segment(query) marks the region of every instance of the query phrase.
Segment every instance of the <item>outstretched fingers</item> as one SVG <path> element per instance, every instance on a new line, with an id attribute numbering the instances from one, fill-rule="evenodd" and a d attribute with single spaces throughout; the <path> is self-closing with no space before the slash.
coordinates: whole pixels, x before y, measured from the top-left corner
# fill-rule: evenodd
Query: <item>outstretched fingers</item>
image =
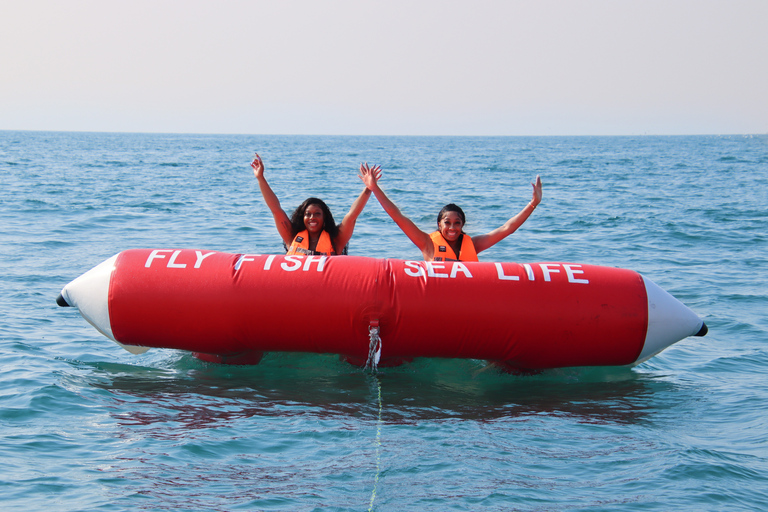
<path id="1" fill-rule="evenodd" d="M 255 152 L 255 159 L 251 162 L 251 166 L 254 171 L 254 175 L 258 178 L 262 174 L 264 170 L 264 166 L 262 161 L 259 155 Z"/>
<path id="2" fill-rule="evenodd" d="M 365 184 L 369 189 L 376 184 L 382 173 L 381 166 L 376 165 L 371 167 L 366 161 L 360 165 L 360 170 L 358 176 Z"/>
<path id="3" fill-rule="evenodd" d="M 533 197 L 532 201 L 535 201 L 534 206 L 540 203 L 542 199 L 542 183 L 541 179 L 539 175 L 537 175 L 535 183 L 532 183 L 533 189 Z"/>

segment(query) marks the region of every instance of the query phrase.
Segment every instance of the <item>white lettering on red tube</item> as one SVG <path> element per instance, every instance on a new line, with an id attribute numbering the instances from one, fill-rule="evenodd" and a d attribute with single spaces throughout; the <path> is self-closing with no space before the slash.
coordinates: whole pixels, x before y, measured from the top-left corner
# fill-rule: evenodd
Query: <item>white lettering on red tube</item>
<path id="1" fill-rule="evenodd" d="M 581 264 L 564 264 L 562 265 L 565 270 L 566 274 L 568 278 L 568 282 L 575 283 L 588 284 L 590 280 L 584 279 L 578 279 L 574 277 L 574 274 L 584 274 L 584 270 L 577 270 L 572 267 L 581 267 Z"/>
<path id="2" fill-rule="evenodd" d="M 235 271 L 239 270 L 242 265 L 242 263 L 246 262 L 250 262 L 254 261 L 254 258 L 249 256 L 256 256 L 254 255 L 242 254 L 238 259 L 234 267 Z"/>
<path id="3" fill-rule="evenodd" d="M 535 276 L 532 269 L 531 265 L 526 263 L 527 264 L 523 264 L 523 265 L 526 270 L 527 276 L 529 281 L 533 281 L 535 280 Z"/>
<path id="4" fill-rule="evenodd" d="M 494 263 L 496 267 L 497 271 L 497 275 L 499 280 L 504 280 L 519 281 L 519 276 L 507 275 L 504 274 L 504 270 L 501 264 L 501 263 L 496 262 L 498 263 Z"/>
<path id="5" fill-rule="evenodd" d="M 549 282 L 551 281 L 551 274 L 560 272 L 558 264 L 550 263 L 541 263 L 539 265 L 543 273 L 544 277 L 544 281 Z M 556 268 L 550 268 L 553 264 Z"/>
<path id="6" fill-rule="evenodd" d="M 420 277 L 424 276 L 423 268 L 419 264 L 419 262 L 413 261 L 405 261 L 404 264 L 406 268 L 404 270 L 407 275 L 413 277 Z"/>
<path id="7" fill-rule="evenodd" d="M 319 272 L 323 271 L 324 266 L 327 256 L 307 256 L 303 267 L 303 271 L 309 271 L 311 263 L 317 263 L 317 271 Z"/>
<path id="8" fill-rule="evenodd" d="M 178 250 L 174 251 L 170 259 L 169 259 L 167 267 L 170 268 L 186 268 L 187 265 L 182 263 L 176 263 L 176 259 L 179 255 L 181 252 L 181 250 Z"/>
<path id="9" fill-rule="evenodd" d="M 288 271 L 294 271 L 300 269 L 302 266 L 302 260 L 300 256 L 293 255 L 285 256 L 285 261 L 280 265 L 283 270 Z"/>
<path id="10" fill-rule="evenodd" d="M 170 250 L 154 249 L 149 255 L 145 264 L 145 268 L 150 268 L 151 264 L 154 259 L 160 259 L 165 258 L 165 255 L 160 253 L 167 252 L 171 252 Z"/>
<path id="11" fill-rule="evenodd" d="M 455 278 L 458 272 L 462 272 L 466 277 L 471 278 L 473 277 L 469 271 L 469 270 L 463 263 L 459 262 L 455 262 L 451 269 L 450 277 Z"/>
<path id="12" fill-rule="evenodd" d="M 465 278 L 474 278 L 469 268 L 463 262 L 433 262 L 403 261 L 404 271 L 409 277 L 456 278 L 460 272 Z M 589 284 L 589 279 L 584 278 L 585 271 L 581 264 L 559 263 L 538 263 L 545 282 L 552 282 L 554 274 L 564 273 L 568 283 L 579 284 Z M 328 256 L 310 256 L 290 255 L 285 256 L 279 267 L 284 271 L 290 272 L 300 270 L 311 271 L 314 264 L 317 272 L 323 272 Z M 167 259 L 166 268 L 187 268 L 188 264 L 179 262 L 179 258 L 185 259 L 180 253 L 187 251 L 167 249 L 153 249 L 148 256 L 144 266 L 149 269 L 156 259 Z M 509 281 L 521 281 L 521 275 L 513 275 L 518 267 L 505 267 L 503 263 L 494 262 L 498 280 Z M 200 269 L 207 258 L 217 252 L 205 252 L 194 250 L 196 258 L 193 268 Z M 239 271 L 244 263 L 254 261 L 258 254 L 240 254 L 234 266 L 235 271 Z M 529 281 L 535 281 L 535 274 L 531 264 L 521 264 Z M 263 270 L 270 270 L 277 255 L 268 255 L 264 263 Z M 514 272 L 507 275 L 506 271 Z"/>
<path id="13" fill-rule="evenodd" d="M 404 261 L 404 270 L 405 274 L 412 277 L 456 278 L 459 273 L 463 274 L 467 278 L 473 277 L 468 267 L 461 262 L 437 262 L 429 261 L 425 262 L 409 261 Z M 451 265 L 449 273 L 446 265 Z"/>
<path id="14" fill-rule="evenodd" d="M 215 254 L 215 252 L 211 252 L 204 254 L 200 251 L 196 250 L 195 252 L 197 257 L 196 264 L 195 262 L 194 268 L 199 269 L 204 259 L 210 256 L 211 255 Z"/>
<path id="15" fill-rule="evenodd" d="M 448 278 L 450 274 L 437 272 L 439 270 L 443 270 L 445 267 L 445 263 L 439 262 L 427 261 L 429 262 L 425 262 L 428 277 Z"/>

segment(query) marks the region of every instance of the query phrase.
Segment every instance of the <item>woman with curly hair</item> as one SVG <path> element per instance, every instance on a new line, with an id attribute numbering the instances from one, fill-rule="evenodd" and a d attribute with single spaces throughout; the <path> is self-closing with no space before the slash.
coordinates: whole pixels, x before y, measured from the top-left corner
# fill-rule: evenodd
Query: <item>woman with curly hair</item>
<path id="1" fill-rule="evenodd" d="M 346 247 L 353 233 L 356 221 L 370 197 L 371 191 L 365 188 L 354 202 L 340 224 L 336 225 L 330 210 L 322 200 L 312 197 L 305 200 L 293 213 L 290 218 L 282 208 L 276 195 L 268 184 L 264 175 L 265 166 L 257 153 L 251 165 L 258 181 L 261 193 L 274 218 L 276 226 L 289 255 L 297 254 L 312 255 L 335 255 L 346 254 Z"/>

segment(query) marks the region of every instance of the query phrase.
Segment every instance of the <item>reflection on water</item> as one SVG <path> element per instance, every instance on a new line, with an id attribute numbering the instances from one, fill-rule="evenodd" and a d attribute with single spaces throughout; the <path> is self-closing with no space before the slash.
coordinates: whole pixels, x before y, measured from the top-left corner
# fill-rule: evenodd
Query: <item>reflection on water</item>
<path id="1" fill-rule="evenodd" d="M 441 496 L 462 489 L 452 500 L 463 499 L 464 504 L 514 489 L 545 492 L 554 487 L 572 489 L 564 475 L 579 485 L 634 453 L 630 466 L 644 466 L 645 460 L 670 448 L 650 436 L 626 435 L 639 423 L 656 421 L 653 413 L 675 394 L 675 384 L 629 368 L 573 368 L 547 371 L 534 375 L 509 375 L 480 361 L 423 359 L 371 375 L 330 355 L 300 354 L 268 354 L 258 366 L 235 366 L 207 364 L 187 355 L 169 359 L 161 368 L 105 363 L 79 364 L 84 384 L 95 390 L 111 411 L 112 433 L 119 442 L 109 464 L 102 468 L 106 478 L 124 481 L 124 490 L 134 489 L 152 498 L 152 510 L 168 508 L 204 509 L 212 503 L 241 503 L 245 509 L 295 509 L 325 503 L 339 510 L 363 510 L 376 490 L 377 507 L 386 511 L 388 503 L 430 503 L 429 489 L 440 489 Z M 128 498 L 113 485 L 111 493 L 115 502 Z M 435 487 L 434 477 L 450 483 L 449 488 Z M 497 477 L 481 481 L 490 470 Z M 207 491 L 196 493 L 201 480 Z"/>
<path id="2" fill-rule="evenodd" d="M 319 419 L 343 419 L 371 415 L 377 404 L 377 380 L 380 385 L 383 410 L 382 418 L 385 423 L 401 423 L 458 418 L 482 421 L 542 414 L 559 414 L 587 423 L 633 423 L 643 419 L 646 397 L 671 389 L 673 384 L 629 368 L 572 368 L 552 370 L 533 375 L 509 375 L 476 360 L 420 359 L 397 368 L 382 369 L 375 377 L 339 360 L 336 356 L 308 354 L 268 354 L 260 365 L 252 366 L 227 366 L 202 363 L 185 354 L 172 368 L 160 369 L 105 363 L 91 364 L 90 385 L 110 391 L 113 399 L 123 404 L 116 415 L 121 425 L 148 425 L 172 421 L 188 429 L 216 427 L 249 417 L 282 417 L 314 415 Z"/>

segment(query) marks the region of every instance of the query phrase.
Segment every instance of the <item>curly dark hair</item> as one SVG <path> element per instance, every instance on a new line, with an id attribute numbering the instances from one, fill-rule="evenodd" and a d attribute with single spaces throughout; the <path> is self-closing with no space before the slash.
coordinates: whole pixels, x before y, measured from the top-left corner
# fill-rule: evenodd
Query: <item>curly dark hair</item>
<path id="1" fill-rule="evenodd" d="M 462 209 L 454 203 L 451 203 L 444 206 L 440 211 L 437 217 L 437 225 L 439 230 L 440 226 L 440 222 L 445 214 L 449 212 L 456 212 L 461 219 L 462 223 L 462 232 L 464 234 L 463 227 L 466 223 L 465 215 Z"/>
<path id="2" fill-rule="evenodd" d="M 310 197 L 300 204 L 292 214 L 290 218 L 291 224 L 292 236 L 294 237 L 300 232 L 305 230 L 304 219 L 305 210 L 311 205 L 316 205 L 322 209 L 324 222 L 323 228 L 330 236 L 334 242 L 339 233 L 339 227 L 335 224 L 333 216 L 325 202 L 318 198 Z"/>

